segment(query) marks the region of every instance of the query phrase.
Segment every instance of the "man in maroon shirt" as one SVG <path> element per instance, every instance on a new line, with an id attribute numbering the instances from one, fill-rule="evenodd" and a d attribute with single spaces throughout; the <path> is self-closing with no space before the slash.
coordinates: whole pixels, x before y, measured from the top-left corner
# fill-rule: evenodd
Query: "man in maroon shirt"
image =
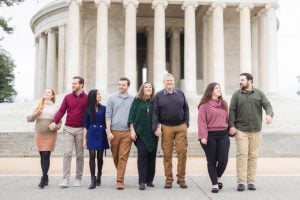
<path id="1" fill-rule="evenodd" d="M 75 181 L 73 185 L 75 188 L 81 185 L 82 176 L 83 172 L 84 160 L 83 135 L 84 119 L 84 112 L 87 106 L 87 94 L 83 92 L 84 81 L 83 77 L 75 76 L 72 82 L 72 93 L 66 95 L 63 101 L 59 110 L 54 117 L 53 122 L 49 125 L 50 130 L 55 130 L 57 125 L 67 111 L 66 121 L 63 132 L 64 149 L 63 172 L 63 182 L 59 185 L 64 188 L 69 187 L 69 181 L 71 165 L 71 161 L 73 153 L 73 148 L 75 143 L 76 157 L 76 174 Z"/>

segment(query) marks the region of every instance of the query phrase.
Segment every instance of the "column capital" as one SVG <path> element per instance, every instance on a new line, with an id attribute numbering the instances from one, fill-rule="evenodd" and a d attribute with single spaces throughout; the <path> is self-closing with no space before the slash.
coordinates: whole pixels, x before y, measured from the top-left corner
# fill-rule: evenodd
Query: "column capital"
<path id="1" fill-rule="evenodd" d="M 147 33 L 151 31 L 154 31 L 154 27 L 152 26 L 147 26 L 145 29 L 146 34 Z"/>
<path id="2" fill-rule="evenodd" d="M 155 9 L 158 5 L 162 4 L 160 5 L 164 5 L 163 6 L 166 10 L 167 4 L 168 6 L 168 1 L 166 0 L 153 0 L 152 3 L 152 8 Z"/>
<path id="3" fill-rule="evenodd" d="M 82 0 L 67 0 L 67 2 L 68 6 L 71 2 L 76 2 L 80 7 L 82 4 Z"/>
<path id="4" fill-rule="evenodd" d="M 270 9 L 278 9 L 279 7 L 280 6 L 276 3 L 271 3 L 273 4 L 267 4 L 265 5 L 265 9 L 269 10 Z"/>
<path id="5" fill-rule="evenodd" d="M 181 33 L 182 31 L 183 33 L 184 28 L 182 27 L 171 27 L 169 30 L 170 33 L 177 32 Z"/>
<path id="6" fill-rule="evenodd" d="M 46 32 L 42 32 L 38 34 L 37 38 L 39 39 L 46 36 Z"/>
<path id="7" fill-rule="evenodd" d="M 254 4 L 248 3 L 240 3 L 237 8 L 236 10 L 238 11 L 238 12 L 244 8 L 248 8 L 250 10 L 254 8 Z"/>
<path id="8" fill-rule="evenodd" d="M 221 7 L 223 9 L 227 7 L 226 3 L 216 2 L 217 3 L 212 3 L 211 6 L 212 9 L 219 7 Z"/>
<path id="9" fill-rule="evenodd" d="M 139 4 L 139 0 L 123 0 L 123 5 L 125 9 L 127 5 L 132 4 L 137 8 Z"/>
<path id="10" fill-rule="evenodd" d="M 50 33 L 54 32 L 56 31 L 52 28 L 48 28 L 50 29 L 45 30 L 45 34 L 48 35 Z"/>
<path id="11" fill-rule="evenodd" d="M 95 0 L 95 2 L 96 6 L 100 5 L 102 3 L 106 4 L 109 8 L 111 1 L 112 0 Z"/>
<path id="12" fill-rule="evenodd" d="M 211 15 L 213 8 L 210 6 L 206 11 L 204 17 L 209 17 L 207 16 Z"/>
<path id="13" fill-rule="evenodd" d="M 260 17 L 264 15 L 265 15 L 266 11 L 266 10 L 267 9 L 263 8 L 259 10 L 256 16 L 259 17 Z"/>
<path id="14" fill-rule="evenodd" d="M 184 10 L 189 6 L 193 6 L 194 9 L 198 7 L 199 3 L 195 0 L 188 0 L 184 1 L 184 3 L 182 5 L 182 9 Z"/>

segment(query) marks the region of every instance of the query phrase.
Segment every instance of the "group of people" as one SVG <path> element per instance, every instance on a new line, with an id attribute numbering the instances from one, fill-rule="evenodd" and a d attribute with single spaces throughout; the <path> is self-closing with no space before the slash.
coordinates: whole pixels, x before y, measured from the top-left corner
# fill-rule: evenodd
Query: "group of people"
<path id="1" fill-rule="evenodd" d="M 153 83 L 148 82 L 142 83 L 135 98 L 129 94 L 130 80 L 124 76 L 118 80 L 118 92 L 108 98 L 105 106 L 101 104 L 101 95 L 98 89 L 91 90 L 87 95 L 83 90 L 84 84 L 84 78 L 77 76 L 73 77 L 72 86 L 72 93 L 65 96 L 59 109 L 55 103 L 55 92 L 51 89 L 46 89 L 43 97 L 33 113 L 26 118 L 30 122 L 36 121 L 35 130 L 35 140 L 41 159 L 42 176 L 38 187 L 43 188 L 49 184 L 48 173 L 50 162 L 50 155 L 54 148 L 57 136 L 57 131 L 61 126 L 63 116 L 67 113 L 66 119 L 63 131 L 64 155 L 63 164 L 63 182 L 59 185 L 63 188 L 69 187 L 71 162 L 74 144 L 76 153 L 76 176 L 73 186 L 77 187 L 82 184 L 82 179 L 84 160 L 84 145 L 89 151 L 89 163 L 91 178 L 89 189 L 93 189 L 101 185 L 101 181 L 103 162 L 103 153 L 110 148 L 117 172 L 116 179 L 116 189 L 121 190 L 125 188 L 124 179 L 126 167 L 132 143 L 137 147 L 137 161 L 139 190 L 143 190 L 147 187 L 154 187 L 153 181 L 155 176 L 156 157 L 158 141 L 161 137 L 161 147 L 163 151 L 163 162 L 166 176 L 164 188 L 168 189 L 172 188 L 174 179 L 172 171 L 172 159 L 174 144 L 177 155 L 177 183 L 180 188 L 188 188 L 185 178 L 188 140 L 187 139 L 187 130 L 189 126 L 189 107 L 184 93 L 175 87 L 173 74 L 166 73 L 163 80 L 164 88 L 155 94 Z M 253 76 L 248 73 L 241 73 L 240 78 L 240 85 L 241 89 L 233 94 L 230 105 L 223 99 L 220 84 L 213 82 L 208 85 L 198 107 L 198 138 L 206 156 L 208 172 L 212 183 L 212 192 L 216 193 L 224 187 L 221 178 L 227 166 L 230 141 L 228 136 L 234 136 L 237 144 L 237 191 L 244 191 L 246 183 L 249 190 L 255 190 L 256 163 L 261 139 L 262 107 L 266 112 L 266 124 L 272 123 L 273 113 L 270 102 L 261 91 L 253 87 Z"/>

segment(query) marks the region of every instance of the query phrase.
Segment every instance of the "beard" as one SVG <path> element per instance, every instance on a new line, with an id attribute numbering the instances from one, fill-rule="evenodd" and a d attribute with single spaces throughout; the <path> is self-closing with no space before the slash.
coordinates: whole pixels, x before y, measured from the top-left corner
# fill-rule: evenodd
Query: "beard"
<path id="1" fill-rule="evenodd" d="M 240 88 L 243 90 L 246 90 L 249 86 L 248 82 L 246 85 L 240 84 Z"/>

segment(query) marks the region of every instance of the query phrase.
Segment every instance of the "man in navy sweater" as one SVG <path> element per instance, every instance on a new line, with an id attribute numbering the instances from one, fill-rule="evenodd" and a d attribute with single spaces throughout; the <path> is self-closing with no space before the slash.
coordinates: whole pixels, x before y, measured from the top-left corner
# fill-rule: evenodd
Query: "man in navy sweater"
<path id="1" fill-rule="evenodd" d="M 172 157 L 174 142 L 175 140 L 175 144 L 177 155 L 178 160 L 177 171 L 177 184 L 182 188 L 187 188 L 185 181 L 186 162 L 187 154 L 187 129 L 189 125 L 189 109 L 184 93 L 180 90 L 174 88 L 174 76 L 171 74 L 166 74 L 163 81 L 165 88 L 157 93 L 154 99 L 153 106 L 153 118 L 152 129 L 157 137 L 162 136 L 161 143 L 164 155 L 164 164 L 166 180 L 164 188 L 168 189 L 172 188 L 173 179 L 172 168 Z"/>
<path id="2" fill-rule="evenodd" d="M 81 185 L 83 171 L 84 161 L 83 135 L 84 119 L 84 112 L 87 106 L 87 94 L 83 91 L 84 81 L 83 77 L 75 76 L 72 82 L 72 93 L 66 95 L 61 105 L 59 110 L 54 117 L 53 122 L 49 125 L 50 130 L 55 130 L 57 125 L 67 111 L 66 123 L 64 127 L 63 134 L 64 148 L 63 173 L 63 182 L 59 185 L 63 188 L 69 187 L 69 179 L 70 175 L 71 163 L 73 152 L 73 148 L 75 144 L 76 156 L 76 174 L 75 181 L 73 185 L 75 188 Z"/>

